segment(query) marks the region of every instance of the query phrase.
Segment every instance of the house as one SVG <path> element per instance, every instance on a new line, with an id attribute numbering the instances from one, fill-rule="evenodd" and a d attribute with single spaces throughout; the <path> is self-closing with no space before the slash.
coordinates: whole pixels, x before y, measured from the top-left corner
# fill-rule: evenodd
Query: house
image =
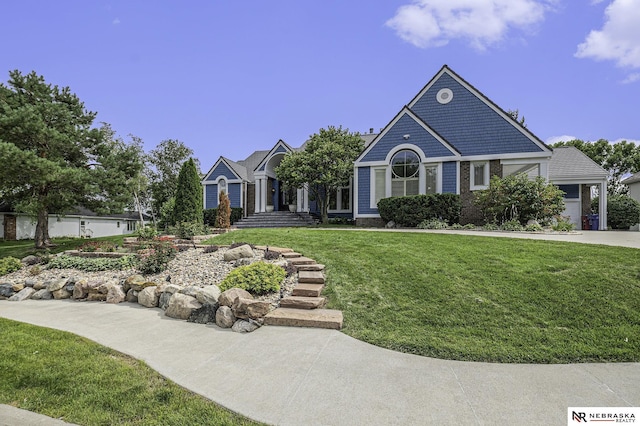
<path id="1" fill-rule="evenodd" d="M 632 175 L 621 181 L 621 183 L 627 185 L 629 190 L 628 195 L 632 198 L 639 202 L 640 202 L 640 172 L 639 172 Z"/>
<path id="2" fill-rule="evenodd" d="M 49 214 L 49 234 L 51 238 L 62 237 L 80 237 L 85 238 L 110 236 L 134 233 L 140 220 L 137 212 L 131 212 L 120 214 L 101 216 L 85 208 L 79 208 L 74 211 L 64 215 Z M 14 212 L 7 204 L 0 204 L 0 220 L 2 224 L 0 228 L 0 238 L 8 240 L 34 239 L 36 223 L 33 218 L 27 214 Z"/>
<path id="3" fill-rule="evenodd" d="M 606 229 L 606 198 L 607 172 L 577 149 L 567 148 L 552 149 L 478 90 L 445 65 L 391 120 L 377 135 L 371 132 L 363 135 L 363 150 L 354 163 L 354 176 L 349 186 L 340 189 L 332 196 L 328 215 L 354 218 L 358 226 L 380 226 L 384 224 L 378 213 L 377 202 L 386 197 L 434 193 L 453 193 L 461 195 L 462 206 L 461 223 L 481 223 L 483 219 L 480 209 L 474 204 L 474 191 L 486 189 L 492 175 L 503 177 L 524 172 L 531 177 L 541 176 L 558 185 L 565 191 L 566 215 L 580 228 L 582 216 L 590 213 L 591 186 L 597 186 L 604 202 L 600 203 L 600 229 Z M 286 194 L 273 171 L 284 156 L 305 147 L 293 148 L 280 139 L 269 151 L 257 151 L 245 160 L 235 162 L 221 156 L 202 181 L 206 208 L 217 207 L 219 193 L 224 190 L 229 194 L 232 207 L 242 207 L 247 215 L 274 210 L 285 210 L 295 195 L 295 211 L 317 213 L 317 208 L 304 188 L 296 189 L 296 194 Z"/>

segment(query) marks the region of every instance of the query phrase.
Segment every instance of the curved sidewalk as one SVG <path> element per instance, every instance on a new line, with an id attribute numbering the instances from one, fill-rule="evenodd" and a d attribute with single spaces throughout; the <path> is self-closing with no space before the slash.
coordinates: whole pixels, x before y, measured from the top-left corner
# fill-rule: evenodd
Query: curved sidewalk
<path id="1" fill-rule="evenodd" d="M 278 327 L 264 327 L 250 334 L 239 334 L 210 325 L 200 325 L 167 318 L 160 309 L 148 309 L 136 304 L 112 305 L 98 302 L 28 301 L 21 302 L 0 302 L 0 316 L 15 320 L 72 332 L 140 359 L 169 379 L 226 407 L 256 420 L 279 425 L 306 425 L 527 424 L 566 425 L 568 406 L 640 406 L 640 363 L 551 365 L 493 364 L 441 360 L 399 353 L 372 346 L 333 330 Z"/>

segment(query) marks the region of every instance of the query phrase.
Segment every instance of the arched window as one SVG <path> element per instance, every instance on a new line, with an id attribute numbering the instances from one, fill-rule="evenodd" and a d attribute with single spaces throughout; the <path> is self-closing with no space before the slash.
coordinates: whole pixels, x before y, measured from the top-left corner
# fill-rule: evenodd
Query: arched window
<path id="1" fill-rule="evenodd" d="M 391 161 L 391 185 L 392 187 L 391 196 L 400 196 L 415 195 L 419 194 L 420 164 L 420 160 L 418 156 L 414 151 L 408 150 L 402 150 L 395 154 Z"/>
<path id="2" fill-rule="evenodd" d="M 223 178 L 221 178 L 218 182 L 218 200 L 219 198 L 221 193 L 223 192 L 228 195 L 227 184 L 226 180 Z"/>

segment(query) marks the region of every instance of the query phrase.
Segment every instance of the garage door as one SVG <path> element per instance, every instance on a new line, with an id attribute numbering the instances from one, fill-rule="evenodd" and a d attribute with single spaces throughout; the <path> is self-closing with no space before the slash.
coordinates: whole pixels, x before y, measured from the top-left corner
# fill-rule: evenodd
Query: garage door
<path id="1" fill-rule="evenodd" d="M 565 199 L 565 210 L 562 215 L 570 217 L 570 222 L 574 224 L 576 229 L 581 229 L 582 225 L 581 224 L 581 210 L 580 208 L 581 204 L 580 200 L 575 200 Z"/>

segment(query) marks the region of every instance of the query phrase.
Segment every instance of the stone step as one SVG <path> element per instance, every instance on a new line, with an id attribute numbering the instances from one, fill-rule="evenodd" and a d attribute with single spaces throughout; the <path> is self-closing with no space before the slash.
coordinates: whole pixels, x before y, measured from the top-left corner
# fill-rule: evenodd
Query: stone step
<path id="1" fill-rule="evenodd" d="M 289 263 L 295 266 L 316 264 L 315 260 L 302 256 L 301 257 L 297 257 L 288 259 Z"/>
<path id="2" fill-rule="evenodd" d="M 298 271 L 322 271 L 325 269 L 325 265 L 319 264 L 310 264 L 306 265 L 302 264 L 303 265 L 298 265 L 296 266 Z"/>
<path id="3" fill-rule="evenodd" d="M 319 297 L 324 286 L 323 284 L 303 284 L 299 283 L 293 288 L 292 293 L 293 296 L 318 297 Z"/>
<path id="4" fill-rule="evenodd" d="M 323 309 L 307 310 L 303 309 L 281 308 L 277 308 L 266 315 L 264 318 L 266 325 L 304 327 L 323 328 L 341 330 L 343 323 L 343 315 L 341 311 L 337 310 Z"/>
<path id="5" fill-rule="evenodd" d="M 287 259 L 299 258 L 303 256 L 299 253 L 291 251 L 291 252 L 282 253 L 283 257 Z"/>
<path id="6" fill-rule="evenodd" d="M 298 283 L 313 284 L 325 284 L 325 279 L 324 275 L 322 271 L 305 271 L 303 270 L 298 272 Z"/>
<path id="7" fill-rule="evenodd" d="M 293 296 L 288 297 L 284 298 L 280 301 L 280 307 L 283 308 L 308 309 L 316 309 L 321 308 L 325 305 L 326 301 L 326 297 L 315 297 Z"/>
<path id="8" fill-rule="evenodd" d="M 255 245 L 256 249 L 266 251 L 268 247 L 269 252 L 270 251 L 276 252 L 281 254 L 293 252 L 293 250 L 289 248 L 283 248 L 271 246 L 256 246 Z"/>

